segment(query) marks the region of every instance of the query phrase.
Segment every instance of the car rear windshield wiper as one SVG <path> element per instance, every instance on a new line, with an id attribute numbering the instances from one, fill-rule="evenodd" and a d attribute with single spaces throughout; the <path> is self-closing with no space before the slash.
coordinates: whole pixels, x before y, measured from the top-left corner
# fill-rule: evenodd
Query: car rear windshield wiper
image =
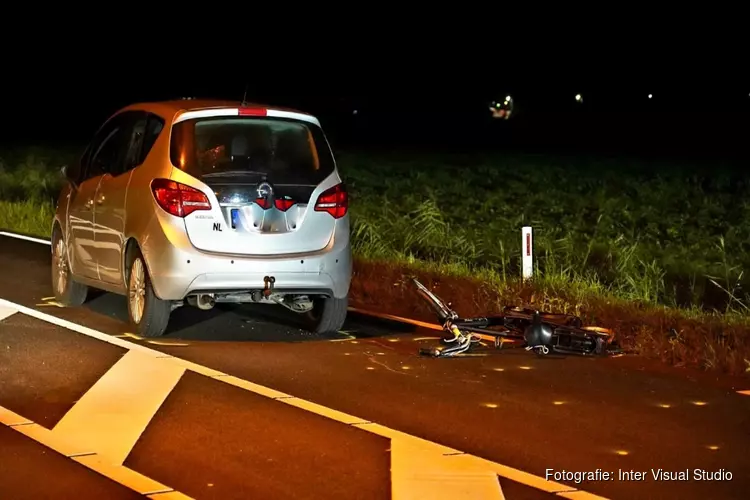
<path id="1" fill-rule="evenodd" d="M 256 175 L 267 176 L 269 173 L 265 172 L 246 170 L 231 170 L 229 171 L 215 172 L 201 175 L 202 178 L 219 177 L 227 177 L 249 175 Z"/>

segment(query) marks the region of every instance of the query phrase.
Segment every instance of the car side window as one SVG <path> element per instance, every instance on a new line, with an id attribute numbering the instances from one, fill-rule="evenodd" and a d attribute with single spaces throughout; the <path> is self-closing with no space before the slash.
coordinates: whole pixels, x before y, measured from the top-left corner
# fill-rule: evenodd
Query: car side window
<path id="1" fill-rule="evenodd" d="M 139 164 L 143 163 L 146 159 L 151 149 L 158 138 L 164 127 L 165 123 L 164 119 L 156 115 L 149 113 L 148 116 L 144 138 L 140 152 L 138 165 Z"/>
<path id="2" fill-rule="evenodd" d="M 123 172 L 127 171 L 137 166 L 141 163 L 139 160 L 140 152 L 144 142 L 144 137 L 146 132 L 147 118 L 145 115 L 141 114 L 134 122 L 130 135 L 123 168 Z"/>
<path id="3" fill-rule="evenodd" d="M 125 164 L 132 128 L 134 115 L 128 113 L 124 113 L 112 119 L 112 126 L 107 130 L 103 130 L 103 139 L 98 146 L 93 149 L 88 173 L 90 177 L 101 175 L 108 173 L 113 176 L 119 175 L 125 171 Z"/>
<path id="4" fill-rule="evenodd" d="M 113 175 L 117 175 L 122 167 L 125 137 L 123 127 L 119 126 L 112 130 L 104 139 L 99 148 L 94 151 L 89 167 L 88 176 L 93 177 L 109 173 Z"/>
<path id="5" fill-rule="evenodd" d="M 80 171 L 77 180 L 80 183 L 102 174 L 102 172 L 97 172 L 96 169 L 92 168 L 92 157 L 95 151 L 99 149 L 103 141 L 108 137 L 112 130 L 113 126 L 113 122 L 108 122 L 96 133 L 93 139 L 86 149 L 81 158 L 81 162 Z"/>
<path id="6" fill-rule="evenodd" d="M 131 134 L 124 167 L 125 171 L 132 169 L 142 164 L 145 160 L 164 126 L 164 120 L 158 116 L 148 113 L 140 113 L 134 123 Z"/>

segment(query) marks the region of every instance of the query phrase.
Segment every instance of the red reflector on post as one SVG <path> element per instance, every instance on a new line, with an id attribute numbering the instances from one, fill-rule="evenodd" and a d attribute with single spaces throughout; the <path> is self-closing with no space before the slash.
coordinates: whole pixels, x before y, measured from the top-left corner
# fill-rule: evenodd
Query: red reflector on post
<path id="1" fill-rule="evenodd" d="M 238 116 L 267 116 L 267 109 L 263 108 L 246 108 L 242 107 L 238 109 Z"/>

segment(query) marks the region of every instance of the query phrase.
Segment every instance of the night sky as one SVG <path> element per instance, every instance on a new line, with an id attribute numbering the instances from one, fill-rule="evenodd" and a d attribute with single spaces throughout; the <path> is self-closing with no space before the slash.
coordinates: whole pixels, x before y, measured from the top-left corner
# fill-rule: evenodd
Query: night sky
<path id="1" fill-rule="evenodd" d="M 247 85 L 249 101 L 296 107 L 319 116 L 335 148 L 359 148 L 473 151 L 477 149 L 584 152 L 594 153 L 748 158 L 746 144 L 750 129 L 750 87 L 733 78 L 716 77 L 707 84 L 687 79 L 669 82 L 613 82 L 609 79 L 585 78 L 583 74 L 529 78 L 471 75 L 464 80 L 455 78 L 434 81 L 399 79 L 372 81 L 365 77 L 293 78 L 264 78 L 261 82 L 241 77 L 218 79 L 196 72 L 194 77 L 164 77 L 144 78 L 131 72 L 85 76 L 73 71 L 52 85 L 46 78 L 15 79 L 4 84 L 2 103 L 4 112 L 2 145 L 55 142 L 84 143 L 102 122 L 117 109 L 130 103 L 191 96 L 241 99 Z M 514 117 L 506 122 L 489 119 L 488 103 L 512 94 L 516 105 Z M 580 92 L 583 102 L 574 99 Z"/>

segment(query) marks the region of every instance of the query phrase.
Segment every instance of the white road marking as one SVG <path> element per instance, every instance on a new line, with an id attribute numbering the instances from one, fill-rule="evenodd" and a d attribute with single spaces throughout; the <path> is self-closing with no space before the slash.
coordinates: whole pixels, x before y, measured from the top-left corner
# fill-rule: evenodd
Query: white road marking
<path id="1" fill-rule="evenodd" d="M 161 362 L 196 372 L 243 389 L 342 423 L 353 426 L 390 439 L 392 448 L 396 447 L 397 451 L 402 444 L 393 441 L 407 441 L 409 446 L 417 446 L 423 449 L 437 447 L 454 456 L 456 467 L 464 467 L 463 462 L 471 462 L 470 469 L 475 472 L 474 465 L 479 465 L 483 468 L 496 474 L 528 486 L 572 499 L 605 499 L 567 485 L 550 481 L 532 474 L 455 450 L 351 415 L 262 386 L 180 358 L 171 356 L 142 345 L 133 343 L 19 304 L 0 298 L 0 307 L 12 308 L 22 313 L 36 318 L 135 352 L 147 355 Z M 392 473 L 399 477 L 409 477 L 409 472 L 392 469 Z M 21 425 L 14 428 L 21 432 L 32 425 Z M 146 397 L 150 386 L 144 385 L 142 394 Z M 394 494 L 408 495 L 413 493 L 393 490 Z M 117 399 L 116 395 L 110 394 L 111 399 Z"/>
<path id="2" fill-rule="evenodd" d="M 493 471 L 474 462 L 457 460 L 455 456 L 445 454 L 439 445 L 425 446 L 410 440 L 396 439 L 391 443 L 391 467 L 392 499 L 397 500 L 439 499 L 454 500 L 494 499 L 505 500 L 497 475 Z"/>
<path id="3" fill-rule="evenodd" d="M 0 306 L 0 321 L 1 321 L 11 316 L 17 312 L 17 310 L 13 308 L 5 306 Z"/>
<path id="4" fill-rule="evenodd" d="M 27 236 L 8 232 L 0 231 L 0 236 L 4 236 L 24 240 L 39 243 L 47 245 L 51 245 L 51 242 L 48 240 L 37 238 Z"/>
<path id="5" fill-rule="evenodd" d="M 68 439 L 56 435 L 51 431 L 7 409 L 0 407 L 0 422 L 6 425 L 45 446 L 128 488 L 151 498 L 164 498 L 186 500 L 190 500 L 191 498 L 143 475 L 121 465 L 114 464 L 93 453 L 82 452 Z M 162 496 L 161 492 L 173 494 L 169 497 Z M 9 424 L 10 422 L 20 422 L 16 425 Z"/>
<path id="6" fill-rule="evenodd" d="M 70 438 L 79 446 L 96 453 L 118 465 L 122 465 L 135 444 L 151 420 L 183 375 L 185 368 L 170 362 L 165 358 L 159 359 L 139 351 L 129 351 L 104 374 L 63 417 L 52 430 L 53 434 Z"/>

